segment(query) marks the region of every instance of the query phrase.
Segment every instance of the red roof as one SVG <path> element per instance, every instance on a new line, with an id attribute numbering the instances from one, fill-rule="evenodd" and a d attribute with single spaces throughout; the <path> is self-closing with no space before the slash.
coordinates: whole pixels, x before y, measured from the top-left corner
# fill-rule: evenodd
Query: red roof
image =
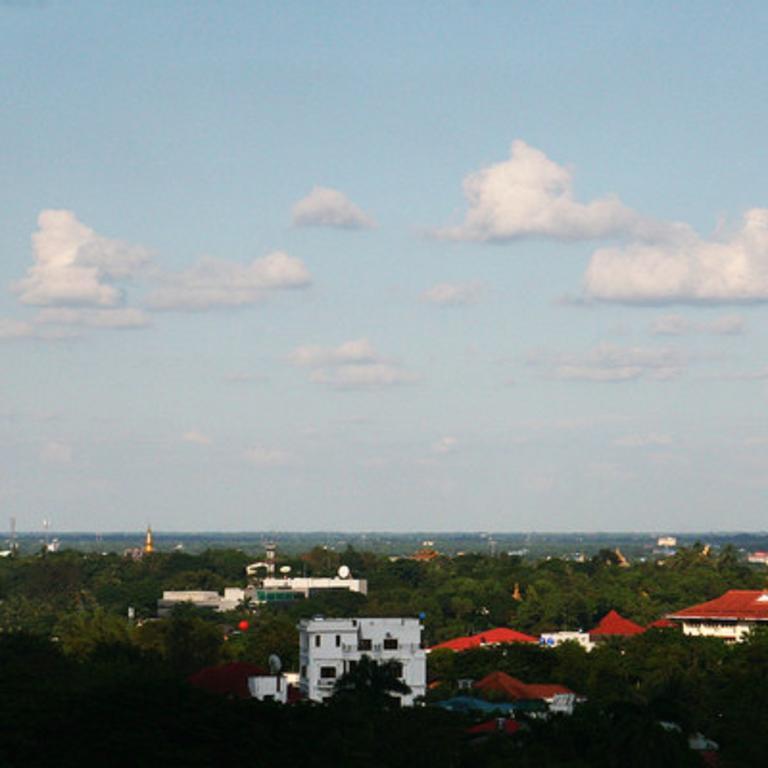
<path id="1" fill-rule="evenodd" d="M 515 734 L 521 727 L 519 723 L 513 720 L 506 718 L 494 719 L 472 726 L 465 731 L 469 734 L 481 734 L 498 732 L 508 734 Z"/>
<path id="2" fill-rule="evenodd" d="M 667 618 L 674 619 L 684 619 L 691 618 L 714 619 L 749 620 L 764 621 L 768 620 L 768 592 L 759 590 L 730 590 L 720 597 L 670 614 Z"/>
<path id="3" fill-rule="evenodd" d="M 603 617 L 595 628 L 590 631 L 590 636 L 630 636 L 639 634 L 645 631 L 643 627 L 623 617 L 616 610 L 612 610 Z"/>
<path id="4" fill-rule="evenodd" d="M 510 700 L 550 699 L 557 694 L 569 694 L 573 692 L 566 687 L 558 684 L 527 684 L 501 671 L 494 671 L 477 682 L 474 687 L 486 691 L 490 691 L 503 694 Z"/>
<path id="5" fill-rule="evenodd" d="M 492 645 L 506 643 L 526 642 L 527 643 L 538 643 L 538 639 L 529 635 L 507 628 L 496 628 L 470 636 L 461 637 L 446 641 L 434 646 L 429 650 L 442 649 L 447 649 L 455 651 L 461 651 L 486 645 Z"/>
<path id="6" fill-rule="evenodd" d="M 215 694 L 232 696 L 244 699 L 251 697 L 248 685 L 248 677 L 269 674 L 265 669 L 245 662 L 233 662 L 219 666 L 204 668 L 188 678 L 188 682 L 194 686 Z"/>
<path id="7" fill-rule="evenodd" d="M 677 626 L 675 623 L 666 618 L 660 618 L 648 625 L 648 628 L 672 628 Z"/>

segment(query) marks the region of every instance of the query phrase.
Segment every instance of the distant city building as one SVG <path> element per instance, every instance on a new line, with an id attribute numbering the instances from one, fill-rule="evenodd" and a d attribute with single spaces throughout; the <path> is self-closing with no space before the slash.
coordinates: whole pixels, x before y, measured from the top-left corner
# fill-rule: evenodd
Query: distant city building
<path id="1" fill-rule="evenodd" d="M 682 626 L 684 634 L 692 636 L 715 637 L 730 642 L 743 641 L 756 626 L 768 626 L 768 591 L 750 590 L 730 590 L 720 597 L 670 614 L 666 617 L 671 621 Z"/>
<path id="2" fill-rule="evenodd" d="M 412 705 L 417 697 L 424 696 L 426 689 L 426 655 L 421 643 L 422 624 L 416 618 L 328 618 L 316 617 L 302 620 L 298 626 L 300 634 L 300 688 L 303 695 L 311 700 L 321 702 L 332 694 L 337 680 L 344 674 L 354 669 L 364 655 L 379 663 L 395 662 L 400 672 L 399 678 L 410 687 L 412 693 L 399 696 L 403 705 Z"/>
<path id="3" fill-rule="evenodd" d="M 595 647 L 588 632 L 576 631 L 559 631 L 555 632 L 544 633 L 540 635 L 539 643 L 543 646 L 553 648 L 568 642 L 574 642 L 584 647 L 586 651 L 591 651 Z"/>
<path id="4" fill-rule="evenodd" d="M 344 590 L 367 595 L 367 579 L 352 579 L 349 567 L 341 565 L 335 577 L 288 577 L 290 567 L 284 566 L 280 569 L 285 575 L 281 577 L 274 576 L 275 568 L 274 545 L 268 545 L 266 561 L 251 564 L 245 569 L 251 583 L 246 587 L 226 587 L 223 595 L 214 591 L 186 590 L 166 591 L 158 602 L 158 616 L 167 615 L 174 605 L 181 603 L 190 603 L 198 607 L 223 612 L 235 610 L 241 607 L 287 602 L 311 597 L 315 594 L 329 590 Z M 267 574 L 261 578 L 255 575 L 263 568 Z"/>
<path id="5" fill-rule="evenodd" d="M 600 642 L 612 638 L 633 636 L 644 632 L 645 628 L 628 619 L 624 618 L 616 610 L 611 610 L 601 619 L 597 626 L 589 632 L 591 642 Z"/>
<path id="6" fill-rule="evenodd" d="M 677 538 L 673 536 L 662 536 L 657 538 L 657 546 L 664 548 L 673 548 L 677 546 Z"/>
<path id="7" fill-rule="evenodd" d="M 756 551 L 752 553 L 749 553 L 747 558 L 748 562 L 756 564 L 763 564 L 768 565 L 768 552 L 764 551 Z"/>
<path id="8" fill-rule="evenodd" d="M 494 698 L 512 702 L 519 701 L 543 701 L 547 706 L 550 712 L 555 712 L 563 714 L 572 714 L 578 696 L 567 687 L 559 684 L 528 684 L 501 671 L 496 671 L 489 674 L 474 684 L 474 688 L 484 692 L 494 694 Z"/>
<path id="9" fill-rule="evenodd" d="M 539 643 L 537 638 L 509 628 L 495 628 L 474 635 L 455 638 L 438 644 L 428 649 L 432 651 L 442 649 L 457 651 L 463 651 L 472 648 L 494 646 L 509 643 Z"/>
<path id="10" fill-rule="evenodd" d="M 343 579 L 340 575 L 331 578 L 319 577 L 295 577 L 279 578 L 267 577 L 261 580 L 261 589 L 267 592 L 271 590 L 286 591 L 300 594 L 309 598 L 313 593 L 328 590 L 345 590 L 367 595 L 367 579 L 353 579 L 348 576 Z"/>

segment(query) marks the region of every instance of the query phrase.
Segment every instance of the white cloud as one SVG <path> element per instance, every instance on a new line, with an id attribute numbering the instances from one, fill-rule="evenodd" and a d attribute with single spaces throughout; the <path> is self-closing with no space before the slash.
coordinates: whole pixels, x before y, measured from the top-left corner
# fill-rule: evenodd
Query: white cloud
<path id="1" fill-rule="evenodd" d="M 251 464 L 258 467 L 278 467 L 285 466 L 291 462 L 291 456 L 281 449 L 256 446 L 245 452 L 245 459 Z"/>
<path id="2" fill-rule="evenodd" d="M 639 379 L 666 380 L 680 376 L 687 364 L 687 358 L 677 350 L 669 348 L 620 347 L 605 343 L 582 355 L 557 355 L 537 354 L 529 357 L 529 364 L 539 367 L 547 375 L 558 380 L 580 380 L 600 382 L 621 382 Z"/>
<path id="3" fill-rule="evenodd" d="M 689 228 L 679 229 L 676 237 L 664 243 L 650 244 L 632 244 L 624 248 L 603 248 L 594 252 L 585 275 L 584 288 L 587 296 L 595 300 L 628 303 L 730 303 L 768 301 L 768 209 L 751 209 L 744 214 L 742 226 L 734 233 L 721 239 L 702 239 Z"/>
<path id="4" fill-rule="evenodd" d="M 443 455 L 456 452 L 459 448 L 459 439 L 453 436 L 443 436 L 433 444 L 431 449 L 433 454 Z"/>
<path id="5" fill-rule="evenodd" d="M 149 317 L 142 310 L 135 308 L 107 308 L 103 309 L 58 307 L 59 308 L 47 308 L 40 311 L 34 320 L 36 324 L 46 325 L 78 326 L 95 328 L 116 329 L 128 329 L 146 327 L 149 323 Z"/>
<path id="6" fill-rule="evenodd" d="M 307 287 L 311 282 L 311 277 L 303 261 L 281 252 L 274 252 L 247 265 L 231 261 L 209 258 L 202 259 L 196 265 L 176 273 L 166 273 L 159 276 L 159 288 L 148 298 L 148 304 L 155 309 L 200 311 L 214 308 L 243 306 L 259 302 L 271 291 Z"/>
<path id="7" fill-rule="evenodd" d="M 381 388 L 402 384 L 413 383 L 418 380 L 416 376 L 399 366 L 387 363 L 371 363 L 369 364 L 348 364 L 330 368 L 323 368 L 312 372 L 310 376 L 311 381 L 331 386 L 340 389 L 358 389 Z"/>
<path id="8" fill-rule="evenodd" d="M 292 209 L 293 222 L 294 226 L 323 226 L 347 229 L 365 229 L 375 227 L 376 221 L 353 203 L 340 191 L 330 188 L 316 186 L 309 195 L 296 203 Z"/>
<path id="9" fill-rule="evenodd" d="M 724 316 L 705 322 L 696 322 L 677 314 L 672 314 L 659 317 L 651 325 L 651 334 L 658 335 L 678 336 L 690 334 L 737 335 L 744 333 L 745 326 L 743 318 L 736 316 Z"/>
<path id="10" fill-rule="evenodd" d="M 120 303 L 122 296 L 114 281 L 128 278 L 137 272 L 149 259 L 146 250 L 100 236 L 79 221 L 70 210 L 43 210 L 38 217 L 39 230 L 32 235 L 34 265 L 27 270 L 27 276 L 13 286 L 22 303 L 45 306 L 68 305 L 114 306 Z"/>
<path id="11" fill-rule="evenodd" d="M 182 436 L 182 440 L 187 443 L 204 446 L 208 446 L 212 444 L 212 438 L 196 430 L 191 430 L 186 432 Z"/>
<path id="12" fill-rule="evenodd" d="M 325 366 L 349 363 L 371 363 L 376 361 L 377 355 L 370 341 L 364 338 L 345 342 L 334 348 L 329 348 L 317 346 L 303 346 L 296 349 L 291 356 L 292 363 L 301 366 Z"/>
<path id="13" fill-rule="evenodd" d="M 672 444 L 672 439 L 668 434 L 654 433 L 626 435 L 615 439 L 613 444 L 619 447 L 636 448 L 655 447 L 668 446 Z"/>
<path id="14" fill-rule="evenodd" d="M 643 238 L 660 234 L 668 228 L 641 217 L 614 197 L 601 198 L 584 204 L 574 200 L 572 190 L 572 172 L 552 161 L 541 151 L 517 139 L 512 145 L 510 159 L 470 174 L 462 184 L 469 206 L 463 225 L 441 230 L 436 234 L 449 239 L 487 241 L 504 241 L 527 237 L 548 237 L 563 240 L 583 240 L 632 234 Z"/>
<path id="15" fill-rule="evenodd" d="M 423 293 L 421 298 L 426 302 L 443 306 L 462 306 L 476 303 L 480 300 L 483 290 L 483 286 L 479 283 L 474 282 L 464 283 L 446 283 L 438 283 Z"/>
<path id="16" fill-rule="evenodd" d="M 297 348 L 292 354 L 290 359 L 295 365 L 311 368 L 310 381 L 340 389 L 356 389 L 379 388 L 415 382 L 417 377 L 398 365 L 379 356 L 372 344 L 364 338 L 344 342 L 336 347 L 304 346 Z"/>
<path id="17" fill-rule="evenodd" d="M 29 338 L 35 338 L 39 330 L 32 323 L 10 319 L 0 319 L 0 340 L 13 340 Z"/>
<path id="18" fill-rule="evenodd" d="M 72 458 L 72 449 L 70 445 L 56 441 L 50 441 L 42 446 L 40 454 L 41 459 L 46 463 L 59 464 L 67 464 L 71 462 Z"/>
<path id="19" fill-rule="evenodd" d="M 0 319 L 0 341 L 10 341 L 26 339 L 30 339 L 48 341 L 56 341 L 75 338 L 76 334 L 64 329 L 46 328 L 40 328 L 36 324 L 24 321 L 20 321 L 11 319 Z"/>

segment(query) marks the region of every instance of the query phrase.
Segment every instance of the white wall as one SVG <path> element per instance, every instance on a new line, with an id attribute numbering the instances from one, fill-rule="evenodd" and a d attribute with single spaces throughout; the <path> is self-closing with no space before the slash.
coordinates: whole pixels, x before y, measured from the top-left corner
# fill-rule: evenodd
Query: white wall
<path id="1" fill-rule="evenodd" d="M 334 619 L 316 618 L 300 622 L 300 682 L 303 693 L 314 701 L 321 701 L 331 695 L 337 679 L 349 670 L 350 662 L 358 662 L 365 654 L 380 663 L 392 660 L 402 664 L 403 673 L 401 678 L 411 689 L 411 693 L 400 697 L 404 705 L 412 705 L 415 698 L 424 695 L 426 690 L 426 656 L 421 644 L 422 627 L 418 619 L 404 618 L 380 618 Z M 333 672 L 332 676 L 324 676 L 324 671 Z"/>

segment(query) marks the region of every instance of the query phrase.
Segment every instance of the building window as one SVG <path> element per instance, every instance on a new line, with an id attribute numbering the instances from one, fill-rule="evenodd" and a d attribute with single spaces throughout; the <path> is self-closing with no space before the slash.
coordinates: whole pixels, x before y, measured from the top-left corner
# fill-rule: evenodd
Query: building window
<path id="1" fill-rule="evenodd" d="M 314 641 L 315 647 L 320 647 L 321 643 L 321 637 L 318 633 L 316 636 L 315 634 Z"/>
<path id="2" fill-rule="evenodd" d="M 398 642 L 397 638 L 384 638 L 383 643 L 383 648 L 386 650 L 398 650 Z"/>
<path id="3" fill-rule="evenodd" d="M 399 678 L 403 678 L 403 664 L 399 662 L 394 662 L 392 665 L 392 669 L 395 675 Z"/>
<path id="4" fill-rule="evenodd" d="M 323 679 L 327 679 L 336 678 L 337 674 L 337 669 L 333 666 L 324 666 L 320 668 L 320 677 Z"/>
<path id="5" fill-rule="evenodd" d="M 358 665 L 358 661 L 354 660 L 350 660 L 348 663 L 348 672 L 354 672 L 356 669 Z"/>
<path id="6" fill-rule="evenodd" d="M 358 638 L 358 651 L 368 651 L 372 650 L 372 643 L 371 639 L 363 638 Z"/>
<path id="7" fill-rule="evenodd" d="M 306 678 L 307 674 L 307 670 L 306 665 L 302 665 L 301 668 L 300 675 L 302 678 Z"/>
<path id="8" fill-rule="evenodd" d="M 335 637 L 335 645 L 336 647 L 340 647 L 341 643 L 341 636 L 337 634 Z"/>

